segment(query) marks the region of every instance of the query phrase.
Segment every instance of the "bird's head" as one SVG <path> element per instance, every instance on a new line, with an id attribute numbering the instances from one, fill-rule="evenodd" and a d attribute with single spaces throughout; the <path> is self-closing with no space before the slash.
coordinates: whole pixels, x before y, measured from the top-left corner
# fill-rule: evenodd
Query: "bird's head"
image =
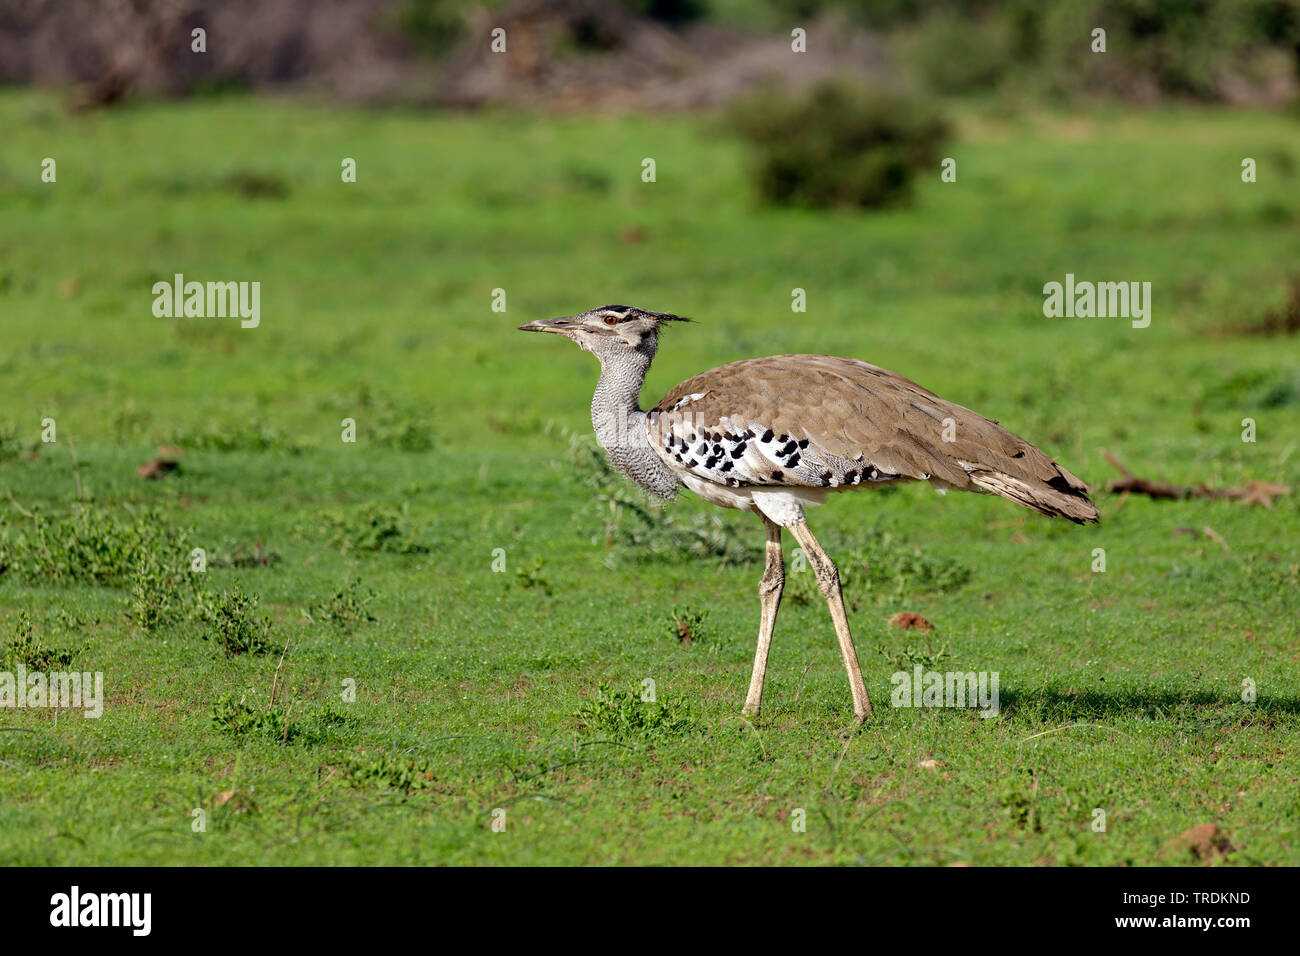
<path id="1" fill-rule="evenodd" d="M 571 339 L 584 349 L 593 353 L 604 362 L 608 359 L 638 353 L 652 357 L 657 346 L 657 330 L 664 322 L 691 321 L 683 317 L 621 305 L 606 305 L 572 316 L 528 322 L 518 327 L 521 331 L 557 333 Z"/>

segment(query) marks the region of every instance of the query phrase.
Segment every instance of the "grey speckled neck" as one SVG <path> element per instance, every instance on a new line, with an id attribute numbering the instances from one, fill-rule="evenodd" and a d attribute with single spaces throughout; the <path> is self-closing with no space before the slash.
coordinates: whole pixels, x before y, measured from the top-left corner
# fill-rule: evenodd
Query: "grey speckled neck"
<path id="1" fill-rule="evenodd" d="M 601 373 L 592 399 L 591 418 L 597 438 L 615 469 L 654 496 L 666 499 L 674 498 L 682 483 L 652 449 L 645 425 L 646 413 L 639 408 L 639 395 L 657 346 L 656 337 L 650 334 L 636 350 L 626 349 L 594 350 L 601 363 Z"/>

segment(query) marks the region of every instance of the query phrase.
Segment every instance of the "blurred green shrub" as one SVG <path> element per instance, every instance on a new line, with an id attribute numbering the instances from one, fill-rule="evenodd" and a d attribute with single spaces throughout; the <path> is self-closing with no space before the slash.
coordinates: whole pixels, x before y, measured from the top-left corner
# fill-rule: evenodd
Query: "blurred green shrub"
<path id="1" fill-rule="evenodd" d="M 996 3 L 972 4 L 957 0 L 934 3 L 933 14 L 917 23 L 911 33 L 912 61 L 923 83 L 938 93 L 974 92 L 1013 82 L 1018 90 L 1068 100 L 1105 94 L 1127 99 L 1148 100 L 1168 96 L 1217 101 L 1253 88 L 1262 93 L 1278 84 L 1282 73 L 1300 71 L 1300 4 L 1292 0 L 1008 0 Z M 1094 53 L 1092 32 L 1098 28 L 1106 30 L 1106 53 Z"/>
<path id="2" fill-rule="evenodd" d="M 858 86 L 846 80 L 830 80 L 792 96 L 767 90 L 738 103 L 729 114 L 732 125 L 751 143 L 755 151 L 754 180 L 761 195 L 769 202 L 817 207 L 878 207 L 906 198 L 915 169 L 937 163 L 939 148 L 949 134 L 948 125 L 936 112 L 920 103 Z"/>
<path id="3" fill-rule="evenodd" d="M 871 0 L 767 0 L 767 6 L 785 18 L 800 20 L 830 13 L 901 42 L 904 54 L 927 89 L 943 94 L 978 92 L 999 87 L 1014 88 L 1017 93 L 1066 101 L 1103 95 L 1146 102 L 1169 96 L 1214 101 L 1255 96 L 1266 102 L 1300 77 L 1300 3 L 1295 0 Z M 1092 52 L 1092 30 L 1106 30 L 1106 53 Z"/>
<path id="4" fill-rule="evenodd" d="M 1011 54 L 999 24 L 977 24 L 953 16 L 943 15 L 933 19 L 920 29 L 915 40 L 911 58 L 925 84 L 937 93 L 948 94 L 970 93 L 996 88 L 1007 71 Z"/>
<path id="5" fill-rule="evenodd" d="M 1204 99 L 1219 99 L 1217 83 L 1220 72 L 1233 67 L 1237 56 L 1254 43 L 1247 18 L 1242 15 L 1248 4 L 1226 3 L 1221 0 L 1099 0 L 1089 4 L 1051 4 L 1021 16 L 1037 21 L 1038 47 L 1032 51 L 1031 67 L 1040 73 L 1049 93 L 1071 97 L 1102 92 L 1146 100 L 1160 93 Z M 1106 29 L 1106 54 L 1091 53 L 1091 31 L 1098 27 Z"/>
<path id="6" fill-rule="evenodd" d="M 462 9 L 466 5 L 456 0 L 407 0 L 395 13 L 396 28 L 405 40 L 422 53 L 436 57 L 446 53 L 468 31 Z"/>
<path id="7" fill-rule="evenodd" d="M 710 12 L 708 4 L 703 0 L 623 0 L 624 5 L 632 9 L 635 13 L 669 26 L 680 26 L 703 18 Z"/>

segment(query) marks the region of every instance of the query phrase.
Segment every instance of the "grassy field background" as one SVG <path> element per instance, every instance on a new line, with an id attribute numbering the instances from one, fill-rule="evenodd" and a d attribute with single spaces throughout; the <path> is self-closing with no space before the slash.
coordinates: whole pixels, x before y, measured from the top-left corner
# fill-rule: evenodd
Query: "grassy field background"
<path id="1" fill-rule="evenodd" d="M 619 301 L 696 317 L 664 338 L 643 402 L 702 369 L 747 356 L 801 351 L 853 355 L 895 370 L 1037 442 L 1098 488 L 1113 475 L 1104 447 L 1141 474 L 1186 484 L 1300 483 L 1300 359 L 1294 339 L 1233 334 L 1284 305 L 1300 251 L 1300 141 L 1293 116 L 1175 109 L 1009 117 L 967 106 L 957 117 L 957 183 L 922 177 L 913 206 L 871 215 L 764 210 L 749 190 L 742 147 L 709 118 L 450 116 L 401 111 L 348 113 L 304 103 L 215 98 L 70 117 L 43 94 L 0 95 L 0 449 L 0 670 L 52 660 L 106 675 L 103 718 L 53 710 L 0 711 L 0 862 L 11 864 L 702 863 L 1133 864 L 1194 861 L 1168 843 L 1198 823 L 1221 828 L 1227 864 L 1300 864 L 1299 495 L 1267 509 L 1223 501 L 1154 502 L 1099 493 L 1102 524 L 1084 529 L 1038 517 L 1001 500 L 911 488 L 837 498 L 810 521 L 842 568 L 875 718 L 845 740 L 850 700 L 826 610 L 807 575 L 791 574 L 771 656 L 765 714 L 753 724 L 739 717 L 757 629 L 760 523 L 685 497 L 645 523 L 616 502 L 638 500 L 599 472 L 586 439 L 594 360 L 565 342 L 516 333 L 518 323 Z M 913 665 L 1000 673 L 1002 713 L 889 707 L 889 674 Z M 193 280 L 260 280 L 262 323 L 153 317 L 151 285 L 180 271 Z M 1043 318 L 1042 284 L 1077 278 L 1152 282 L 1153 321 Z M 227 625 L 248 626 L 230 595 L 237 586 L 271 622 L 262 653 L 228 653 L 201 607 L 226 595 Z M 147 482 L 134 473 L 162 444 L 182 448 L 179 473 Z M 133 602 L 172 596 L 183 612 L 169 624 L 142 625 Z M 886 625 L 896 611 L 916 611 L 937 625 L 929 639 Z M 184 572 L 192 546 L 210 555 L 204 575 Z M 1259 182 L 1241 183 L 1242 157 L 1259 161 Z M 42 158 L 57 159 L 57 184 L 39 182 Z M 342 158 L 357 159 L 358 182 L 340 182 Z M 657 183 L 640 181 L 642 158 L 657 160 Z M 340 441 L 342 418 L 357 420 L 357 443 Z M 790 312 L 793 288 L 807 290 L 807 313 Z M 643 679 L 656 681 L 657 703 L 638 702 Z M 57 442 L 41 442 L 42 419 L 57 421 Z M 1241 441 L 1244 417 L 1256 419 L 1258 441 Z M 495 288 L 506 290 L 508 312 L 490 310 Z M 703 617 L 686 643 L 675 623 Z"/>

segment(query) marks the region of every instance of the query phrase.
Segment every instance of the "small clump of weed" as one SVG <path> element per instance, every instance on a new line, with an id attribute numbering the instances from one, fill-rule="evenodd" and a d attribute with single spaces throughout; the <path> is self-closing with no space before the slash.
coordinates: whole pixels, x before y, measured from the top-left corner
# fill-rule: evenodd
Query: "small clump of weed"
<path id="1" fill-rule="evenodd" d="M 283 707 L 257 708 L 248 703 L 246 697 L 228 693 L 216 698 L 210 710 L 210 718 L 213 725 L 224 734 L 239 738 L 258 737 L 283 742 L 289 742 L 293 728 Z"/>
<path id="2" fill-rule="evenodd" d="M 81 633 L 93 624 L 101 623 L 101 618 L 95 615 L 73 613 L 63 608 L 58 608 L 53 611 L 55 623 L 64 630 Z"/>
<path id="3" fill-rule="evenodd" d="M 918 548 L 903 545 L 888 532 L 872 529 L 867 532 L 867 543 L 854 546 L 837 562 L 842 592 L 850 611 L 859 611 L 869 602 L 880 603 L 915 594 L 949 592 L 968 582 L 972 574 L 969 567 L 955 560 L 927 555 Z M 783 598 L 793 604 L 804 606 L 822 601 L 815 575 L 809 567 L 787 575 Z"/>
<path id="4" fill-rule="evenodd" d="M 431 550 L 421 529 L 410 516 L 408 505 L 404 502 L 398 507 L 370 501 L 340 515 L 336 514 L 327 519 L 330 529 L 330 543 L 345 554 L 354 551 L 382 552 L 404 554 L 425 553 Z"/>
<path id="5" fill-rule="evenodd" d="M 388 401 L 378 404 L 372 413 L 372 420 L 369 426 L 370 438 L 374 444 L 399 452 L 424 452 L 434 447 L 434 434 L 428 409 L 417 404 Z"/>
<path id="6" fill-rule="evenodd" d="M 422 790 L 434 785 L 434 774 L 428 762 L 419 758 L 397 757 L 385 753 L 356 755 L 347 758 L 343 766 L 343 775 L 352 786 L 360 788 L 375 788 L 400 791 L 408 794 L 415 790 Z"/>
<path id="7" fill-rule="evenodd" d="M 297 742 L 315 744 L 338 741 L 342 731 L 356 723 L 356 718 L 332 700 L 318 706 L 312 707 L 291 725 L 291 735 Z"/>
<path id="8" fill-rule="evenodd" d="M 639 686 L 629 690 L 617 690 L 603 680 L 599 685 L 596 695 L 582 704 L 572 715 L 580 729 L 586 732 L 605 735 L 617 741 L 638 738 L 651 740 L 678 737 L 696 730 L 697 718 L 693 707 L 684 701 L 645 700 Z"/>
<path id="9" fill-rule="evenodd" d="M 1008 778 L 999 792 L 999 802 L 1012 824 L 1019 829 L 1036 832 L 1040 832 L 1042 828 L 1037 803 L 1038 787 L 1033 768 L 1022 768 L 1023 776 L 1015 775 Z"/>
<path id="10" fill-rule="evenodd" d="M 329 599 L 317 605 L 314 610 L 313 617 L 327 622 L 341 630 L 349 630 L 366 623 L 376 622 L 378 618 L 369 610 L 368 604 L 377 596 L 373 590 L 367 589 L 363 594 L 359 581 L 355 580 L 337 589 Z"/>
<path id="11" fill-rule="evenodd" d="M 530 590 L 539 590 L 547 596 L 551 595 L 551 588 L 549 583 L 541 574 L 542 563 L 540 558 L 534 558 L 530 564 L 516 568 L 514 573 L 513 580 L 516 585 Z"/>
<path id="12" fill-rule="evenodd" d="M 908 645 L 900 649 L 891 649 L 886 647 L 883 642 L 877 644 L 877 651 L 899 671 L 911 672 L 915 666 L 919 665 L 925 670 L 937 670 L 954 657 L 949 644 L 935 649 L 927 639 L 924 645 Z"/>
<path id="13" fill-rule="evenodd" d="M 137 569 L 126 602 L 126 618 L 134 624 L 150 632 L 179 622 L 191 613 L 197 593 L 192 574 L 181 569 L 175 561 L 169 561 L 150 551 Z"/>
<path id="14" fill-rule="evenodd" d="M 673 637 L 684 644 L 690 644 L 706 640 L 710 632 L 706 624 L 708 612 L 699 610 L 691 606 L 681 607 L 675 606 L 667 619 Z"/>
<path id="15" fill-rule="evenodd" d="M 354 723 L 354 718 L 331 701 L 321 706 L 310 707 L 299 719 L 290 719 L 288 707 L 281 705 L 256 706 L 250 702 L 248 694 L 227 693 L 218 696 L 214 701 L 209 714 L 212 725 L 224 734 L 241 739 L 262 739 L 284 744 L 319 744 L 339 741 L 340 730 Z"/>
<path id="16" fill-rule="evenodd" d="M 363 383 L 353 393 L 333 395 L 320 402 L 322 408 L 355 420 L 358 443 L 385 448 L 401 452 L 423 452 L 433 448 L 435 437 L 432 425 L 432 413 L 427 405 L 404 399 L 396 399 L 372 389 L 369 384 Z"/>
<path id="17" fill-rule="evenodd" d="M 783 602 L 789 605 L 804 606 L 814 605 L 821 597 L 814 573 L 808 568 L 804 568 L 786 575 L 785 582 L 782 593 Z"/>
<path id="18" fill-rule="evenodd" d="M 2 422 L 0 426 L 0 462 L 16 458 L 25 451 L 32 451 L 33 449 L 30 443 L 24 443 L 20 438 L 17 426 L 10 422 Z"/>
<path id="19" fill-rule="evenodd" d="M 29 612 L 24 609 L 19 612 L 14 630 L 14 639 L 10 641 L 5 649 L 3 659 L 7 667 L 21 665 L 28 670 L 45 672 L 65 670 L 71 667 L 80 651 L 76 649 L 54 647 L 45 644 L 43 640 L 35 635 L 35 628 Z"/>
<path id="20" fill-rule="evenodd" d="M 264 654 L 274 649 L 269 637 L 271 626 L 270 620 L 257 614 L 260 596 L 256 594 L 245 594 L 237 583 L 233 589 L 217 593 L 202 591 L 198 592 L 193 617 L 204 625 L 203 638 L 213 641 L 230 657 L 246 654 Z"/>
<path id="21" fill-rule="evenodd" d="M 1214 337 L 1243 336 L 1291 336 L 1300 333 L 1300 276 L 1292 276 L 1284 300 L 1279 307 L 1269 310 L 1256 320 L 1243 324 L 1216 325 L 1207 330 L 1207 334 Z"/>
<path id="22" fill-rule="evenodd" d="M 853 549 L 840 566 L 841 581 L 847 593 L 853 593 L 855 610 L 869 597 L 884 599 L 919 593 L 948 592 L 965 584 L 972 577 L 970 568 L 952 559 L 926 555 L 918 548 L 905 546 L 887 532 L 872 531 L 870 544 Z"/>
<path id="23" fill-rule="evenodd" d="M 208 557 L 208 566 L 214 568 L 238 568 L 242 569 L 273 566 L 282 560 L 282 556 L 277 552 L 264 548 L 261 542 L 254 542 L 251 546 L 243 542 L 236 541 L 224 543 Z"/>

